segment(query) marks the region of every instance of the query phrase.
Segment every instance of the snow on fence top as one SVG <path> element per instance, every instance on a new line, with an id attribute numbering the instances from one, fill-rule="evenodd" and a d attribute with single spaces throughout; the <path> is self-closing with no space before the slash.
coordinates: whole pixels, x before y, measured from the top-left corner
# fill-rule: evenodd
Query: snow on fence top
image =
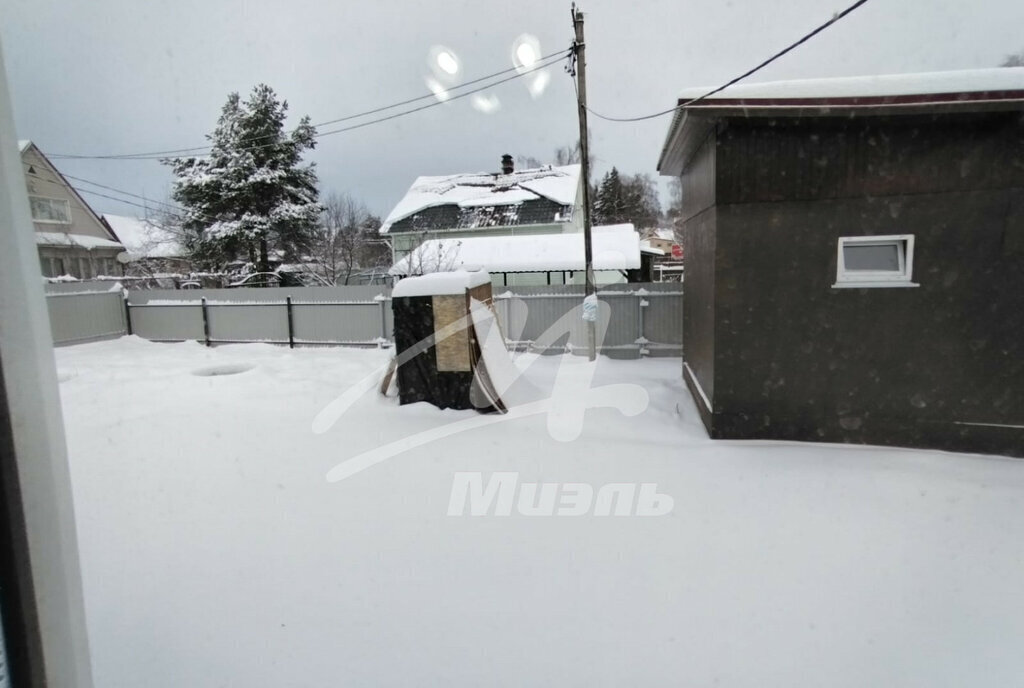
<path id="1" fill-rule="evenodd" d="M 483 271 L 469 272 L 460 270 L 452 272 L 439 272 L 421 276 L 404 278 L 395 285 L 391 298 L 422 296 L 464 294 L 466 290 L 479 286 L 490 283 L 491 279 L 489 274 Z"/>
<path id="2" fill-rule="evenodd" d="M 531 200 L 546 198 L 558 204 L 570 206 L 575 204 L 580 180 L 580 164 L 556 167 L 550 166 L 513 172 L 509 175 L 481 173 L 418 177 L 407 193 L 398 203 L 384 221 L 380 233 L 387 233 L 391 225 L 430 207 L 444 205 L 455 205 L 461 208 L 489 206 L 515 205 Z"/>
<path id="3" fill-rule="evenodd" d="M 585 269 L 584 238 L 582 232 L 556 234 L 477 237 L 427 240 L 411 254 L 398 261 L 390 270 L 391 275 L 401 275 L 410 273 L 410 263 L 421 271 L 442 271 L 447 269 L 484 270 L 491 272 L 523 272 L 576 271 Z M 640 268 L 640 239 L 631 223 L 593 227 L 592 244 L 594 270 L 626 270 Z"/>
<path id="4" fill-rule="evenodd" d="M 706 100 L 767 100 L 790 99 L 859 98 L 1017 91 L 1024 91 L 1024 67 L 1018 68 L 998 68 L 922 73 L 892 74 L 867 76 L 828 78 L 737 84 L 711 96 Z M 678 95 L 681 101 L 697 98 L 713 89 L 709 88 L 688 88 Z"/>

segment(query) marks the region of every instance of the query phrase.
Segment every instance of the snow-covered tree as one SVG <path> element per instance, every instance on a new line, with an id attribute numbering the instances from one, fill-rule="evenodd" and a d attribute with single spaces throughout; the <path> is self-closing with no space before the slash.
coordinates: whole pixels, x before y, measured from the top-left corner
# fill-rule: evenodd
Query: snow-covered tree
<path id="1" fill-rule="evenodd" d="M 288 106 L 286 101 L 279 101 L 271 87 L 260 84 L 244 103 L 237 92 L 230 94 L 213 133 L 208 136 L 212 149 L 208 157 L 177 158 L 165 161 L 174 171 L 173 197 L 186 210 L 182 225 L 192 235 L 188 245 L 195 260 L 209 268 L 220 268 L 230 261 L 247 260 L 257 271 L 270 272 L 270 252 L 279 252 L 286 260 L 295 257 L 317 226 L 323 208 L 318 201 L 317 178 L 313 163 L 302 165 L 302 152 L 315 146 L 315 130 L 304 116 L 294 130 L 286 132 L 284 126 Z"/>
<path id="2" fill-rule="evenodd" d="M 605 224 L 632 223 L 638 228 L 657 227 L 662 214 L 656 185 L 650 175 L 640 174 L 622 177 L 614 166 L 603 178 L 592 197 L 593 219 L 594 224 Z"/>

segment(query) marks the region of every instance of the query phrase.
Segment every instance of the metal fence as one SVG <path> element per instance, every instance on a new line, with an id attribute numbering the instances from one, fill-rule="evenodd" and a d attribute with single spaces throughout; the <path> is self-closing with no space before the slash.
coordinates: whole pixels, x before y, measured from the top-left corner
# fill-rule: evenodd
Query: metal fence
<path id="1" fill-rule="evenodd" d="M 165 290 L 129 291 L 126 300 L 120 292 L 48 293 L 55 344 L 65 344 L 130 333 L 154 341 L 196 340 L 208 344 L 259 342 L 296 346 L 324 345 L 387 346 L 394 339 L 390 290 L 376 285 L 314 288 Z M 602 324 L 607 325 L 600 352 L 618 358 L 680 355 L 682 347 L 682 291 L 679 283 L 615 284 L 600 291 Z M 495 302 L 497 314 L 512 348 L 548 353 L 581 350 L 586 346 L 585 327 L 577 312 L 583 296 L 582 285 L 496 289 Z"/>
<path id="2" fill-rule="evenodd" d="M 63 290 L 48 290 L 47 302 L 54 344 L 61 345 L 80 343 L 121 336 L 128 333 L 128 326 L 123 292 L 119 289 L 112 291 Z"/>

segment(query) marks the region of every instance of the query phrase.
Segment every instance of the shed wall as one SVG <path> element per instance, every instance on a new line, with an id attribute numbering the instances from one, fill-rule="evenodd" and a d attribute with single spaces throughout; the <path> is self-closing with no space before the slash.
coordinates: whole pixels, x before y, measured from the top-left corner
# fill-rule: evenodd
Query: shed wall
<path id="1" fill-rule="evenodd" d="M 769 124 L 730 126 L 720 141 L 714 287 L 714 437 L 845 441 L 930 447 L 1021 455 L 1024 451 L 1024 324 L 1024 166 L 1020 162 L 1023 138 L 1020 118 L 998 115 L 980 119 L 933 122 L 859 122 L 807 124 L 802 128 Z M 914 234 L 914 288 L 834 289 L 838 237 L 871 234 Z M 699 290 L 687 261 L 687 300 Z M 687 358 L 694 354 L 688 333 L 683 335 Z"/>

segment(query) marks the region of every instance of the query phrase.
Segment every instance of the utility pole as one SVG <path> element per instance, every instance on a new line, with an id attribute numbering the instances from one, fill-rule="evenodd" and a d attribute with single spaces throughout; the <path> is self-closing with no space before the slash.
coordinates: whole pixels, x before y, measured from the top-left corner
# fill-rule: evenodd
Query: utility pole
<path id="1" fill-rule="evenodd" d="M 584 244 L 585 250 L 585 285 L 584 318 L 587 324 L 588 354 L 590 362 L 596 360 L 596 308 L 588 308 L 588 304 L 595 298 L 596 289 L 592 261 L 592 230 L 590 206 L 589 163 L 589 143 L 588 139 L 584 26 L 584 15 L 573 2 L 571 9 L 575 34 L 575 40 L 573 46 L 574 60 L 577 82 L 577 100 L 580 136 L 581 172 L 583 187 Z"/>

